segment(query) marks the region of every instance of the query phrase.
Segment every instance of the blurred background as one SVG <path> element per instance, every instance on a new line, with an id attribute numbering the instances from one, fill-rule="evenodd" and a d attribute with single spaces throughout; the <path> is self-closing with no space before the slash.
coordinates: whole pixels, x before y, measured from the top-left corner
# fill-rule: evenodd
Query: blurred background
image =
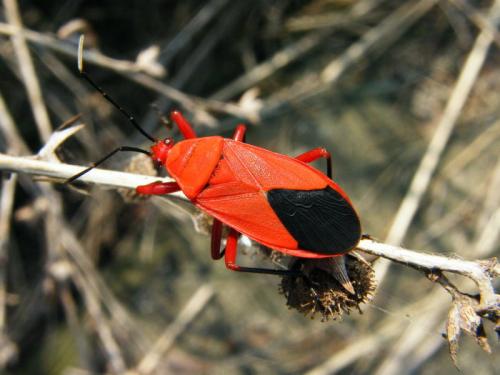
<path id="1" fill-rule="evenodd" d="M 194 124 L 198 135 L 230 134 L 238 122 L 248 123 L 247 142 L 292 156 L 322 145 L 332 152 L 334 178 L 349 194 L 359 212 L 365 233 L 416 249 L 477 260 L 498 255 L 500 223 L 500 115 L 499 33 L 494 24 L 499 5 L 489 1 L 288 0 L 128 1 L 3 1 L 0 7 L 0 146 L 3 153 L 34 155 L 57 127 L 78 113 L 86 127 L 57 151 L 65 163 L 85 165 L 121 145 L 148 147 L 147 140 L 78 75 L 76 68 L 77 37 L 86 33 L 86 69 L 96 82 L 151 132 L 160 137 L 169 134 L 160 118 L 179 108 Z M 179 201 L 163 199 L 135 200 L 128 194 L 96 187 L 69 188 L 24 175 L 4 175 L 2 192 L 0 286 L 0 364 L 6 374 L 174 373 L 241 374 L 432 374 L 457 373 L 442 334 L 451 297 L 417 271 L 395 264 L 387 268 L 374 300 L 342 320 L 322 322 L 288 309 L 276 276 L 232 273 L 209 257 L 209 238 L 198 213 Z M 462 337 L 457 363 L 464 374 L 499 374 L 498 343 L 490 336 L 493 354 L 484 353 L 471 337 Z M 434 150 L 436 168 L 427 168 L 430 176 L 405 230 L 394 232 L 394 221 L 423 157 Z M 146 173 L 153 170 L 139 157 L 120 155 L 106 163 L 105 168 Z M 269 266 L 269 260 L 249 250 L 239 258 L 242 263 Z M 450 115 L 450 98 L 462 95 L 464 103 Z M 468 55 L 480 60 L 476 75 L 466 64 Z M 29 54 L 24 53 L 16 27 L 23 27 Z M 459 77 L 470 77 L 471 90 L 456 85 Z M 457 281 L 464 290 L 475 291 L 472 285 Z M 16 129 L 6 127 L 9 116 Z"/>

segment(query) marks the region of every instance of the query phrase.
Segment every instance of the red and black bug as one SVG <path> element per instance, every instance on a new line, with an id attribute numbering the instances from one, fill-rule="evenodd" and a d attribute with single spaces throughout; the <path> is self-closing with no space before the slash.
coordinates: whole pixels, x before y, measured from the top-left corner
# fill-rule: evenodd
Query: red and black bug
<path id="1" fill-rule="evenodd" d="M 191 202 L 214 219 L 212 230 L 211 255 L 214 260 L 224 257 L 227 268 L 237 271 L 284 275 L 290 271 L 237 266 L 236 262 L 238 237 L 242 234 L 263 245 L 291 256 L 303 258 L 328 258 L 340 256 L 353 249 L 361 239 L 361 227 L 359 218 L 348 196 L 331 178 L 331 154 L 323 148 L 316 148 L 294 158 L 245 143 L 245 125 L 238 125 L 231 139 L 218 136 L 197 137 L 192 127 L 180 112 L 174 110 L 170 116 L 173 123 L 177 125 L 184 139 L 177 143 L 171 138 L 157 140 L 145 132 L 136 122 L 131 115 L 119 106 L 81 71 L 82 75 L 128 118 L 140 132 L 154 143 L 148 151 L 132 147 L 120 147 L 82 172 L 70 178 L 67 182 L 71 182 L 119 151 L 134 151 L 146 153 L 157 163 L 165 168 L 175 182 L 157 182 L 137 187 L 136 192 L 145 195 L 164 195 L 181 190 Z M 327 162 L 327 175 L 307 164 L 324 157 Z M 222 226 L 230 227 L 225 249 L 221 250 Z"/>

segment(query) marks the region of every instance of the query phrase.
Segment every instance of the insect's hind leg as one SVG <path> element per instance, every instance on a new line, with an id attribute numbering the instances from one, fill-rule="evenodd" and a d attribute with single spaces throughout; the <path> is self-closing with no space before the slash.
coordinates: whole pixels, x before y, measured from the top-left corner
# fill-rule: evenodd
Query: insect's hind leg
<path id="1" fill-rule="evenodd" d="M 243 267 L 236 264 L 237 250 L 237 244 L 240 233 L 231 228 L 226 241 L 225 256 L 225 263 L 227 268 L 234 271 L 243 272 L 265 274 L 279 275 L 283 276 L 290 275 L 296 275 L 300 273 L 292 270 L 282 270 L 259 268 L 247 267 Z"/>
<path id="2" fill-rule="evenodd" d="M 325 158 L 327 162 L 327 176 L 332 179 L 332 163 L 331 154 L 324 148 L 318 147 L 297 156 L 296 159 L 302 161 L 306 163 L 310 163 L 320 158 Z"/>
<path id="3" fill-rule="evenodd" d="M 213 221 L 211 236 L 211 256 L 213 260 L 219 260 L 224 256 L 225 250 L 221 250 L 221 246 L 222 232 L 223 226 L 222 222 L 214 218 Z"/>

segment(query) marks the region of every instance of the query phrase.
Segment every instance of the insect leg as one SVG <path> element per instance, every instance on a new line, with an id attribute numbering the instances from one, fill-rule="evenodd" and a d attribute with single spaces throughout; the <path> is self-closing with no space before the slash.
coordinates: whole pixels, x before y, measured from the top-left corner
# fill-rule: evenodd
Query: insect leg
<path id="1" fill-rule="evenodd" d="M 193 138 L 197 138 L 196 134 L 191 125 L 187 120 L 182 114 L 181 112 L 177 111 L 173 111 L 169 114 L 171 119 L 177 126 L 185 139 Z"/>
<path id="2" fill-rule="evenodd" d="M 234 271 L 264 274 L 283 275 L 281 276 L 290 275 L 296 275 L 300 274 L 299 272 L 290 270 L 281 270 L 260 268 L 244 267 L 240 266 L 236 264 L 237 250 L 237 243 L 240 233 L 233 229 L 231 229 L 229 233 L 226 241 L 225 256 L 225 263 L 227 268 Z"/>
<path id="3" fill-rule="evenodd" d="M 139 148 L 126 146 L 122 146 L 117 148 L 97 161 L 93 163 L 89 167 L 67 179 L 64 183 L 69 184 L 83 175 L 87 173 L 91 170 L 95 168 L 110 158 L 117 153 L 125 151 L 138 152 L 143 153 L 150 156 L 150 152 Z"/>
<path id="4" fill-rule="evenodd" d="M 330 179 L 332 176 L 332 165 L 331 154 L 324 148 L 318 147 L 304 153 L 295 158 L 306 163 L 310 163 L 318 159 L 319 158 L 325 158 L 327 162 L 327 175 Z"/>
<path id="5" fill-rule="evenodd" d="M 136 187 L 136 193 L 144 195 L 163 195 L 175 192 L 181 190 L 179 186 L 176 182 L 155 182 L 145 185 L 141 185 Z"/>
<path id="6" fill-rule="evenodd" d="M 223 228 L 222 222 L 217 219 L 214 218 L 212 227 L 211 246 L 211 256 L 213 260 L 217 260 L 221 259 L 224 255 L 225 251 L 220 249 L 221 245 L 222 231 L 222 226 Z"/>
<path id="7" fill-rule="evenodd" d="M 232 139 L 236 141 L 245 142 L 245 140 L 246 126 L 242 124 L 239 124 L 234 131 Z"/>

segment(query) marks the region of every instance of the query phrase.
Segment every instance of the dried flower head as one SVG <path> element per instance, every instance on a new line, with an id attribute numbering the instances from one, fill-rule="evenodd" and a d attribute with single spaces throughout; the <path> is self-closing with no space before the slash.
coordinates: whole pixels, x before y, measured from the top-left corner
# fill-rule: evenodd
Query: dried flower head
<path id="1" fill-rule="evenodd" d="M 146 155 L 142 154 L 136 154 L 131 157 L 128 164 L 124 169 L 125 172 L 142 174 L 152 176 L 158 176 L 158 172 L 154 166 L 151 158 Z M 118 189 L 118 192 L 121 194 L 125 201 L 129 202 L 134 201 L 138 199 L 145 199 L 146 197 L 138 195 L 135 190 L 125 189 Z"/>
<path id="2" fill-rule="evenodd" d="M 316 260 L 302 259 L 296 259 L 292 267 L 293 270 L 301 271 L 300 275 L 288 276 L 283 277 L 279 291 L 287 297 L 287 304 L 290 308 L 294 308 L 313 319 L 318 312 L 324 321 L 341 318 L 344 313 L 349 314 L 352 309 L 356 309 L 362 314 L 360 304 L 369 302 L 373 296 L 376 286 L 374 271 L 370 263 L 359 256 L 345 256 L 346 270 L 354 290 L 354 294 L 345 289 L 331 271 Z"/>

